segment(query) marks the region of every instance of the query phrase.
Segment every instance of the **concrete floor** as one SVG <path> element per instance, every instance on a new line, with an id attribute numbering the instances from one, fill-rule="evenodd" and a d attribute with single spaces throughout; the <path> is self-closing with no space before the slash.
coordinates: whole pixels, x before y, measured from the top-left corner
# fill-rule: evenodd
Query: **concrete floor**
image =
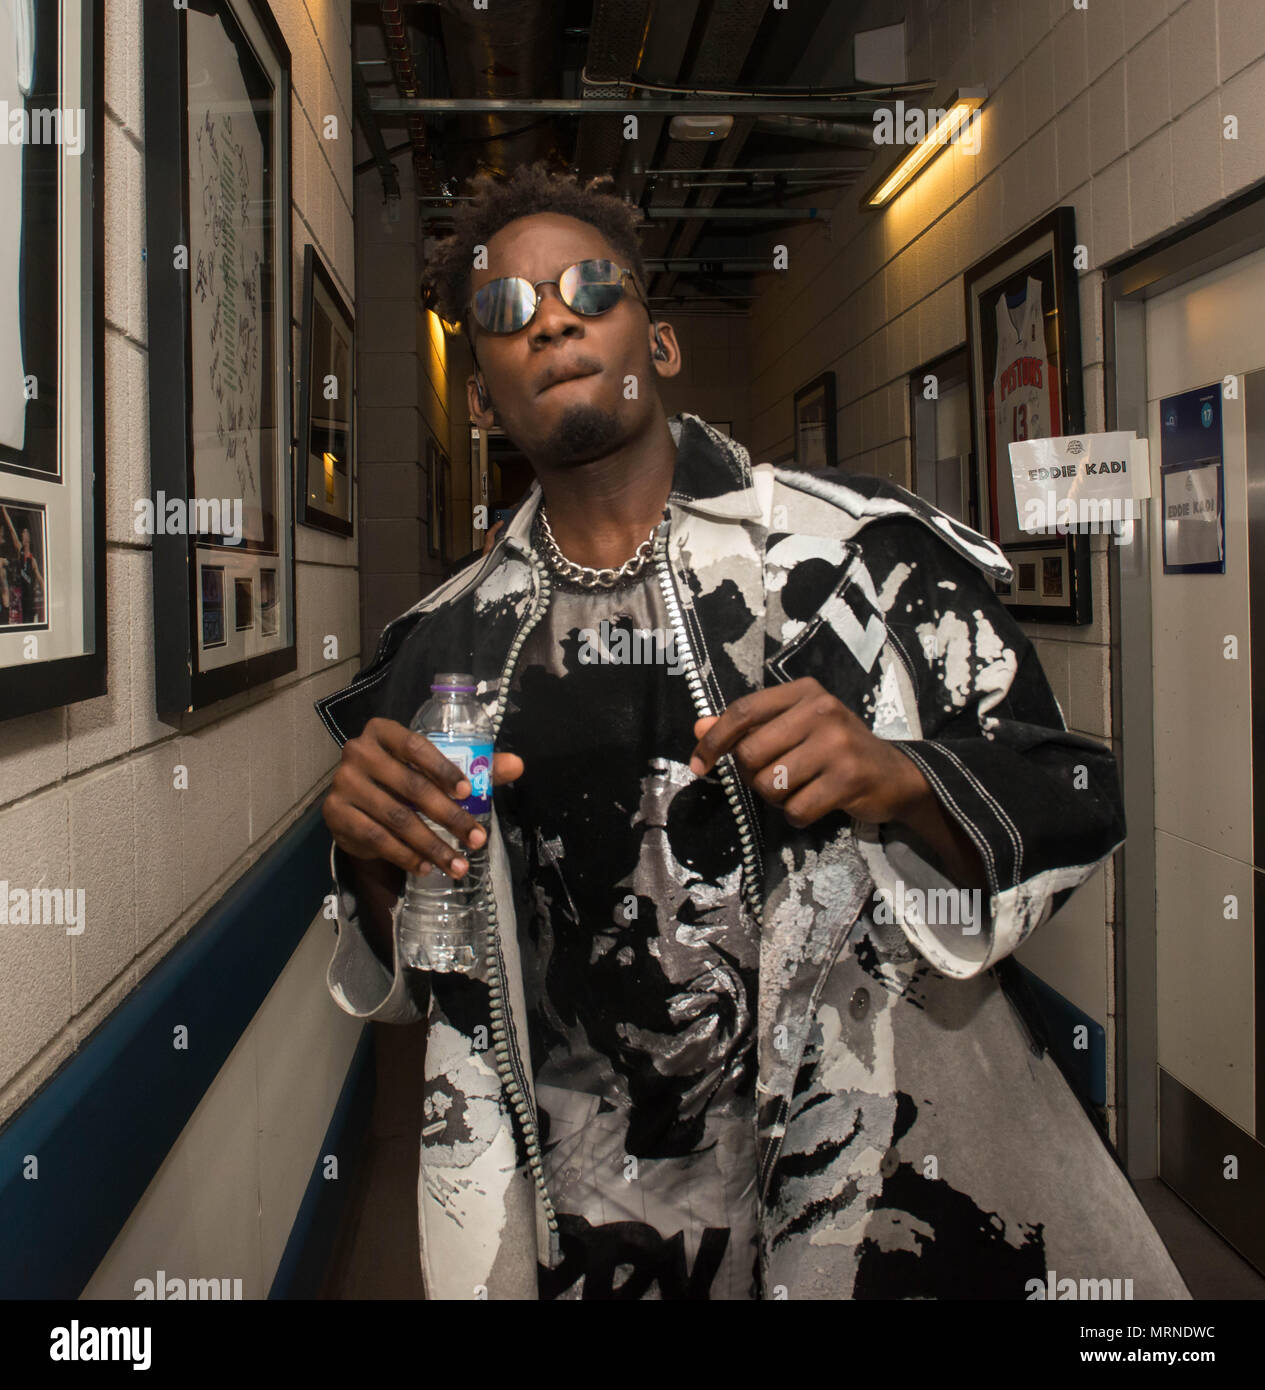
<path id="1" fill-rule="evenodd" d="M 1265 1300 L 1265 1278 L 1210 1227 L 1170 1188 L 1158 1178 L 1138 1181 L 1134 1184 L 1140 1199 L 1195 1300 Z"/>
<path id="2" fill-rule="evenodd" d="M 368 1151 L 360 1178 L 351 1197 L 321 1297 L 335 1299 L 420 1299 L 424 1298 L 419 1265 L 417 1211 L 418 1141 L 421 1128 L 421 1090 L 414 1080 L 422 1075 L 425 1038 L 425 1025 L 370 1024 L 375 1030 L 377 1085 Z"/>
<path id="3" fill-rule="evenodd" d="M 424 1046 L 424 1027 L 376 1024 L 377 1089 L 367 1159 L 347 1212 L 321 1296 L 332 1299 L 421 1299 L 423 1295 L 417 1252 L 417 1144 L 421 1126 L 420 1091 L 413 1080 L 421 1074 Z M 1159 1179 L 1136 1182 L 1138 1195 L 1196 1300 L 1265 1300 L 1265 1279 Z"/>

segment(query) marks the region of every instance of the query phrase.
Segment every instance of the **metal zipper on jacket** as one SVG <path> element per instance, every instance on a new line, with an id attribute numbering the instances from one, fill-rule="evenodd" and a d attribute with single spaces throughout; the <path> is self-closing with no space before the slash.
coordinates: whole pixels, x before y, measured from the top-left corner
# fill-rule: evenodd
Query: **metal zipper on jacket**
<path id="1" fill-rule="evenodd" d="M 918 687 L 917 680 L 915 676 L 912 664 L 899 639 L 889 626 L 887 630 L 888 641 L 900 660 L 909 678 L 912 690 L 916 698 Z"/>
<path id="2" fill-rule="evenodd" d="M 757 851 L 757 839 L 740 795 L 736 770 L 730 756 L 726 755 L 715 765 L 735 818 L 739 832 L 743 866 L 741 887 L 743 898 L 758 924 L 763 925 L 762 870 Z M 666 520 L 660 526 L 655 541 L 653 553 L 658 570 L 662 594 L 678 643 L 677 651 L 683 656 L 687 684 L 700 719 L 717 713 L 711 708 L 686 630 L 667 555 L 667 532 L 669 524 Z"/>
<path id="3" fill-rule="evenodd" d="M 544 1179 L 541 1144 L 535 1115 L 526 1088 L 526 1078 L 515 1071 L 509 1045 L 509 1007 L 502 975 L 499 947 L 499 931 L 495 895 L 490 889 L 490 869 L 482 889 L 488 920 L 486 962 L 488 977 L 491 1027 L 497 1073 L 522 1126 L 531 1173 L 539 1191 L 550 1232 L 556 1235 L 560 1228 Z M 500 732 L 513 671 L 526 639 L 548 609 L 551 587 L 548 575 L 533 555 L 528 556 L 539 585 L 536 606 L 516 635 L 501 675 L 498 697 L 492 720 L 494 741 Z"/>

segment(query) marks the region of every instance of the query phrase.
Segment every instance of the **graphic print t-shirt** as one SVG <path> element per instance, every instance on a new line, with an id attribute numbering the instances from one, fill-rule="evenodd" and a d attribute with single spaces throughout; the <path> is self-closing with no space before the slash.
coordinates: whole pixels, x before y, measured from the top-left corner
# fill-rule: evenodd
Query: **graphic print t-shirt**
<path id="1" fill-rule="evenodd" d="M 546 1183 L 559 1218 L 563 1263 L 553 1271 L 539 1267 L 540 1298 L 755 1298 L 757 1199 L 754 1086 L 758 927 L 740 898 L 740 840 L 717 773 L 698 779 L 688 768 L 696 716 L 653 565 L 615 590 L 584 590 L 554 577 L 549 609 L 529 635 L 516 667 L 497 748 L 523 757 L 525 774 L 495 793 L 511 859 Z"/>

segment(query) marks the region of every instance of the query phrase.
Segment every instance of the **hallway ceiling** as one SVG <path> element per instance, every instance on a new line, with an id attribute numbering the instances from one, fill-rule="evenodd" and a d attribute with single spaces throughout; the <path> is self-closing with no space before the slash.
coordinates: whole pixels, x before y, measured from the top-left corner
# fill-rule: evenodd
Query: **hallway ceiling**
<path id="1" fill-rule="evenodd" d="M 582 181 L 607 171 L 616 177 L 616 191 L 642 208 L 649 220 L 642 239 L 652 298 L 664 312 L 697 305 L 712 312 L 744 313 L 755 292 L 753 276 L 769 267 L 770 235 L 803 220 L 803 211 L 777 216 L 786 199 L 848 187 L 864 177 L 873 159 L 872 112 L 898 95 L 917 103 L 930 85 L 927 73 L 882 88 L 855 81 L 852 42 L 856 33 L 903 21 L 905 0 L 829 0 L 777 10 L 766 0 L 491 0 L 486 11 L 475 10 L 469 0 L 358 0 L 353 5 L 353 59 L 358 88 L 357 121 L 383 171 L 412 155 L 423 232 L 442 236 L 467 178 L 481 168 L 503 174 L 540 158 L 576 172 Z M 776 111 L 735 115 L 723 140 L 673 139 L 671 111 L 639 114 L 638 140 L 624 139 L 624 115 L 651 99 L 680 101 L 682 114 L 717 115 L 716 107 L 747 97 L 763 97 Z M 443 112 L 428 104 L 451 99 L 516 99 L 521 110 Z M 601 99 L 619 102 L 614 113 L 582 113 L 578 107 Z M 543 110 L 546 98 L 577 109 Z M 816 105 L 808 115 L 800 104 L 810 97 Z"/>

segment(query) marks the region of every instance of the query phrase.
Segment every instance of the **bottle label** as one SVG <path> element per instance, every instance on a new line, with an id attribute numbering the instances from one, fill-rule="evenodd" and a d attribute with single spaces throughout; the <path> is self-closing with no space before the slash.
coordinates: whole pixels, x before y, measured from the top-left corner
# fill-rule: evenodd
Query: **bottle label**
<path id="1" fill-rule="evenodd" d="M 493 745 L 489 742 L 485 743 L 459 739 L 449 740 L 440 735 L 431 740 L 444 755 L 459 768 L 471 784 L 471 795 L 458 801 L 463 809 L 473 816 L 487 815 L 491 810 L 492 768 Z"/>

